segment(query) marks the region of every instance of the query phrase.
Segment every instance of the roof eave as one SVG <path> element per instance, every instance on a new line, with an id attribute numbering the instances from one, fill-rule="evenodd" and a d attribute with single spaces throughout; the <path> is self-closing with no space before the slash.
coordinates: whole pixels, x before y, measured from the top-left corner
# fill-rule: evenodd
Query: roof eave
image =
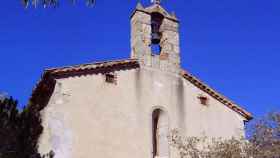
<path id="1" fill-rule="evenodd" d="M 205 84 L 201 81 L 192 75 L 188 72 L 184 70 L 182 70 L 181 75 L 186 79 L 205 92 L 223 104 L 240 115 L 248 121 L 252 120 L 253 118 L 252 114 L 248 112 L 240 106 L 234 103 L 234 102 L 222 95 L 212 88 Z"/>

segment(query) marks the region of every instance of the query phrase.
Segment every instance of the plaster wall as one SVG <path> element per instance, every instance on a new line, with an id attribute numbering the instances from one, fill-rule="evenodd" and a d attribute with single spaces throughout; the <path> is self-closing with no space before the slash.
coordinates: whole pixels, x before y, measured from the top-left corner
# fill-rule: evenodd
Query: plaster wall
<path id="1" fill-rule="evenodd" d="M 42 112 L 42 117 L 44 129 L 39 142 L 39 152 L 46 153 L 52 150 L 56 153 L 56 158 L 90 158 L 94 157 L 105 158 L 152 158 L 152 113 L 154 109 L 159 108 L 168 113 L 169 129 L 177 128 L 184 132 L 187 136 L 204 136 L 230 138 L 230 137 L 243 135 L 243 118 L 238 114 L 234 112 L 224 105 L 202 91 L 180 76 L 174 73 L 170 73 L 146 67 L 145 68 L 115 72 L 117 76 L 117 84 L 106 83 L 104 75 L 100 74 L 58 79 L 54 92 L 49 103 Z M 202 106 L 197 97 L 201 94 L 209 97 L 209 107 Z M 171 149 L 170 149 L 170 157 L 177 157 Z"/>

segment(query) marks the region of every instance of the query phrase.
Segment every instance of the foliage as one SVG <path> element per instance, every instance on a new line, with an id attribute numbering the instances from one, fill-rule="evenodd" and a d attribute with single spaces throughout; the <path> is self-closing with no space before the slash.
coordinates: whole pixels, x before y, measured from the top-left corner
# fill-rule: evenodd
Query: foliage
<path id="1" fill-rule="evenodd" d="M 0 101 L 0 158 L 41 158 L 40 154 L 37 153 L 37 142 L 40 135 L 43 129 L 41 125 L 40 112 L 33 106 L 29 106 L 28 108 L 24 108 L 21 112 L 17 109 L 18 105 L 18 102 L 12 98 L 5 99 Z M 50 157 L 50 158 L 54 156 L 54 152 L 50 152 L 49 154 L 41 156 L 44 158 Z"/>
<path id="2" fill-rule="evenodd" d="M 178 130 L 172 130 L 169 136 L 170 145 L 176 149 L 181 158 L 244 158 L 280 158 L 280 113 L 275 111 L 274 113 L 270 113 L 265 117 L 257 121 L 252 125 L 250 129 L 250 133 L 248 139 L 240 138 L 223 139 L 219 138 L 208 138 L 204 137 L 200 138 L 196 137 L 187 137 L 180 134 Z"/>
<path id="3" fill-rule="evenodd" d="M 249 140 L 254 146 L 255 151 L 257 151 L 257 155 L 254 157 L 259 158 L 275 158 L 275 157 L 279 158 L 280 156 L 280 112 L 271 112 L 264 117 L 254 122 L 249 129 L 250 129 L 249 134 Z"/>
<path id="4" fill-rule="evenodd" d="M 31 6 L 36 7 L 40 5 L 42 5 L 44 8 L 49 7 L 55 7 L 59 6 L 60 1 L 58 0 L 22 0 L 24 6 L 26 7 Z M 96 1 L 94 0 L 85 0 L 86 4 L 91 7 L 95 5 Z M 77 2 L 77 0 L 69 0 L 72 4 L 76 4 Z"/>
<path id="5" fill-rule="evenodd" d="M 0 102 L 0 130 L 0 156 L 1 158 L 10 157 L 7 155 L 17 155 L 16 151 L 17 151 L 19 145 L 17 141 L 18 132 L 21 127 L 20 126 L 20 117 L 19 113 L 17 109 L 17 102 L 11 98 L 9 99 L 5 99 L 1 101 Z"/>

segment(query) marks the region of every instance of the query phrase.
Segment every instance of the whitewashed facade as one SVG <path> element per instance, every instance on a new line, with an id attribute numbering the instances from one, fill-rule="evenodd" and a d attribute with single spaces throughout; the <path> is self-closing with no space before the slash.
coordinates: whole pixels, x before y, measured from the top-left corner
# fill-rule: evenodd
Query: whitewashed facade
<path id="1" fill-rule="evenodd" d="M 52 150 L 56 153 L 55 158 L 90 158 L 94 157 L 101 158 L 152 158 L 156 157 L 163 158 L 177 158 L 176 154 L 168 145 L 167 135 L 171 129 L 178 129 L 189 136 L 204 136 L 230 138 L 244 135 L 244 122 L 252 118 L 250 114 L 229 100 L 206 85 L 186 71 L 182 70 L 180 66 L 179 25 L 178 19 L 164 10 L 160 4 L 156 3 L 146 8 L 139 4 L 131 16 L 131 59 L 80 65 L 46 70 L 42 79 L 33 93 L 32 97 L 37 99 L 40 93 L 46 93 L 47 101 L 43 103 L 37 102 L 44 107 L 41 112 L 44 129 L 38 144 L 40 153 L 46 153 Z M 159 52 L 154 53 L 151 45 L 159 46 Z M 158 30 L 152 24 L 159 21 Z"/>

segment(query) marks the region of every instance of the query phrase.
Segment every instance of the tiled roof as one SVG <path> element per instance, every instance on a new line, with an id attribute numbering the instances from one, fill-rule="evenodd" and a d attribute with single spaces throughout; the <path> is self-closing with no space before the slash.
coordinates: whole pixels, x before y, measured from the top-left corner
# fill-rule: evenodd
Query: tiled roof
<path id="1" fill-rule="evenodd" d="M 50 73 L 56 78 L 67 76 L 74 76 L 78 75 L 91 74 L 104 73 L 109 72 L 113 70 L 118 70 L 126 69 L 135 68 L 139 67 L 139 64 L 137 60 L 133 59 L 129 59 L 125 60 L 121 60 L 109 61 L 92 63 L 77 65 L 64 67 L 58 68 L 47 69 L 46 72 L 49 73 Z"/>
<path id="2" fill-rule="evenodd" d="M 181 75 L 186 79 L 192 83 L 194 85 L 210 95 L 211 96 L 231 109 L 247 119 L 247 120 L 251 120 L 253 118 L 251 114 L 233 102 L 229 99 L 219 93 L 204 83 L 188 72 L 184 70 L 182 70 Z"/>
<path id="3" fill-rule="evenodd" d="M 94 63 L 85 64 L 70 66 L 58 68 L 46 69 L 41 79 L 36 86 L 32 93 L 30 100 L 31 103 L 40 104 L 41 108 L 47 105 L 47 103 L 54 89 L 55 83 L 55 79 L 68 77 L 85 75 L 102 73 L 102 74 L 120 70 L 126 70 L 138 68 L 140 67 L 138 60 L 134 59 L 126 59 L 128 60 L 123 60 L 109 61 Z M 242 116 L 248 120 L 252 120 L 252 115 L 248 112 L 237 105 L 205 84 L 201 81 L 186 71 L 181 72 L 182 77 L 186 79 L 197 87 L 199 88 L 228 107 Z"/>

